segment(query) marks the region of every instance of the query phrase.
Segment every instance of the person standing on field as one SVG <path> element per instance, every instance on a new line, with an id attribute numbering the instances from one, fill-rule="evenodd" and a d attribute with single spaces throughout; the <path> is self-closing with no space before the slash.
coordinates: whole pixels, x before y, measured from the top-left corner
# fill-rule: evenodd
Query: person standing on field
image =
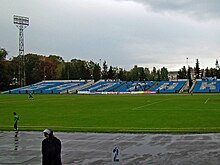
<path id="1" fill-rule="evenodd" d="M 29 92 L 29 98 L 33 98 L 32 94 L 33 93 Z"/>
<path id="2" fill-rule="evenodd" d="M 61 141 L 53 135 L 53 131 L 50 129 L 45 129 L 43 132 L 45 137 L 46 137 L 42 142 L 42 165 L 62 165 L 61 158 Z"/>
<path id="3" fill-rule="evenodd" d="M 18 125 L 19 117 L 16 112 L 13 112 L 14 118 L 14 128 L 17 134 L 18 131 Z"/>

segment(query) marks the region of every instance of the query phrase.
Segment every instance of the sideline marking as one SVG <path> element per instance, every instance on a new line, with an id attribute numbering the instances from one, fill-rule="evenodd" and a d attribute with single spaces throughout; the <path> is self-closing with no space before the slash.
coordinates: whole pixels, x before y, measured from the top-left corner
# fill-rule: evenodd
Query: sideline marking
<path id="1" fill-rule="evenodd" d="M 165 99 L 167 100 L 163 100 L 151 103 L 152 104 L 145 104 L 145 105 L 133 108 L 132 109 L 132 110 L 136 110 L 140 108 L 149 106 L 159 103 L 169 100 L 171 99 Z"/>
<path id="2" fill-rule="evenodd" d="M 206 104 L 209 100 L 210 98 L 209 98 L 203 103 Z"/>

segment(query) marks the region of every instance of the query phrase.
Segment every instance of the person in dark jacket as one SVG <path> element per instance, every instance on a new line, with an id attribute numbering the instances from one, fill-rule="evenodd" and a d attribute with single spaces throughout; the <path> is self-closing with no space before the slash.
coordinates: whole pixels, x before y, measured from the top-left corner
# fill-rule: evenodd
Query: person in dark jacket
<path id="1" fill-rule="evenodd" d="M 46 137 L 42 142 L 42 165 L 62 165 L 61 158 L 61 141 L 53 135 L 53 131 L 50 129 L 45 129 L 43 132 L 45 137 Z"/>

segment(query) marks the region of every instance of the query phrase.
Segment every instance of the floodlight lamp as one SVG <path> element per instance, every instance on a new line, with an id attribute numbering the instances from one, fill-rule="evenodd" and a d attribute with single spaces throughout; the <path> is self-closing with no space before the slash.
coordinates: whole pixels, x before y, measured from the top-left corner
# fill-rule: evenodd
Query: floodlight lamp
<path id="1" fill-rule="evenodd" d="M 27 17 L 20 16 L 14 15 L 14 24 L 18 25 L 22 25 L 29 26 L 29 18 Z"/>

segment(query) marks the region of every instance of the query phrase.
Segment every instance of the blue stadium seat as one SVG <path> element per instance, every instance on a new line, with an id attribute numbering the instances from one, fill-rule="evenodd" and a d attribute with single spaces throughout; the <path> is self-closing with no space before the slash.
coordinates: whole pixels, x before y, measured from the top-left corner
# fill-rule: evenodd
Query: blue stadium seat
<path id="1" fill-rule="evenodd" d="M 85 87 L 85 88 L 78 90 L 81 91 L 96 92 L 106 92 L 115 91 L 115 89 L 121 85 L 122 81 L 99 81 L 95 83 L 88 87 Z"/>
<path id="2" fill-rule="evenodd" d="M 186 81 L 161 81 L 156 84 L 158 85 L 156 85 L 148 91 L 154 91 L 158 93 L 177 93 L 181 90 L 184 85 L 185 85 Z"/>
<path id="3" fill-rule="evenodd" d="M 149 88 L 155 84 L 155 81 L 143 81 L 145 82 L 137 81 L 130 81 L 126 83 L 125 83 L 117 89 L 115 90 L 118 92 L 127 92 L 142 91 L 147 91 Z"/>
<path id="4" fill-rule="evenodd" d="M 194 93 L 215 93 L 220 92 L 220 81 L 218 80 L 214 80 L 209 79 L 205 80 L 200 80 L 196 81 L 196 84 L 193 90 L 191 91 Z"/>

